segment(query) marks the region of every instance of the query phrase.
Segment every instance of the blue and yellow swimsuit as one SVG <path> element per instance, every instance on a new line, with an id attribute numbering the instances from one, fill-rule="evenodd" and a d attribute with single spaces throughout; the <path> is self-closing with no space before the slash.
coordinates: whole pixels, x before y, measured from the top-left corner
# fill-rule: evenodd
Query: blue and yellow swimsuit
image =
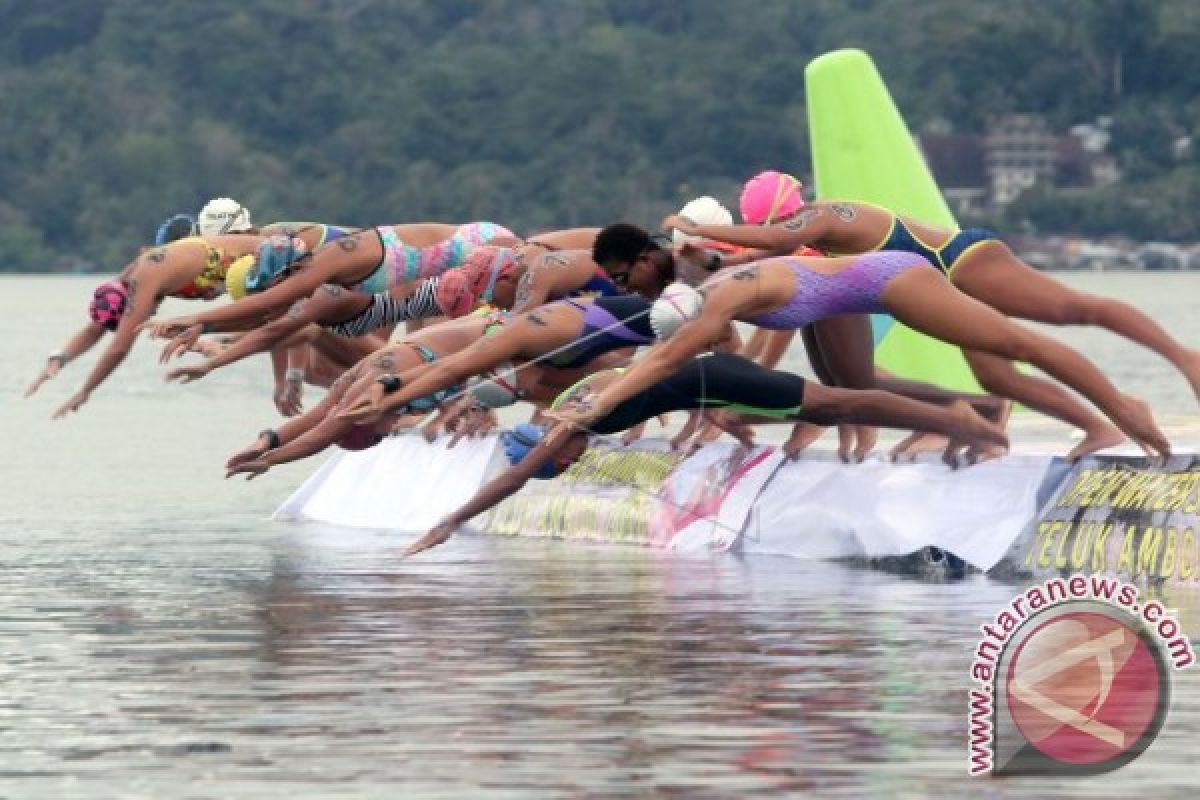
<path id="1" fill-rule="evenodd" d="M 942 245 L 935 247 L 924 242 L 907 227 L 900 217 L 889 210 L 881 207 L 875 207 L 892 215 L 892 225 L 888 233 L 880 243 L 868 251 L 894 250 L 917 254 L 922 256 L 949 277 L 953 269 L 962 258 L 979 244 L 1000 239 L 996 233 L 987 229 L 973 228 L 957 231 Z"/>

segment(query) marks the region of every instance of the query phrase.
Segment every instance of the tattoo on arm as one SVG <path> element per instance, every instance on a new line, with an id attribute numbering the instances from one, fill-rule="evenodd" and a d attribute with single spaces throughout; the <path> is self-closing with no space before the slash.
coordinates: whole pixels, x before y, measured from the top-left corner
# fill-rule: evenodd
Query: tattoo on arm
<path id="1" fill-rule="evenodd" d="M 571 259 L 567 256 L 560 253 L 551 252 L 544 255 L 541 260 L 543 264 L 550 266 L 563 267 L 571 265 Z"/>
<path id="2" fill-rule="evenodd" d="M 132 309 L 135 305 L 138 288 L 138 278 L 131 278 L 128 282 L 128 301 L 127 308 Z"/>
<path id="3" fill-rule="evenodd" d="M 336 242 L 338 247 L 344 251 L 349 252 L 355 250 L 358 246 L 358 235 L 346 237 L 337 240 Z"/>
<path id="4" fill-rule="evenodd" d="M 146 254 L 146 259 L 152 263 L 159 264 L 165 260 L 166 254 L 166 247 L 157 247 Z"/>
<path id="5" fill-rule="evenodd" d="M 341 297 L 346 291 L 345 287 L 335 284 L 323 284 L 322 287 L 323 291 L 331 297 L 336 299 Z"/>
<path id="6" fill-rule="evenodd" d="M 544 327 L 548 325 L 548 324 L 537 312 L 526 314 L 525 319 L 529 322 L 536 325 Z"/>
<path id="7" fill-rule="evenodd" d="M 298 300 L 292 305 L 287 313 L 287 318 L 294 320 L 300 319 L 310 299 L 306 297 Z"/>
<path id="8" fill-rule="evenodd" d="M 514 308 L 522 308 L 528 301 L 532 293 L 532 286 L 534 282 L 534 268 L 528 268 L 522 276 L 518 284 L 514 304 Z"/>
<path id="9" fill-rule="evenodd" d="M 746 281 L 756 279 L 760 277 L 760 270 L 758 265 L 752 265 L 734 272 L 731 276 L 732 280 Z"/>
<path id="10" fill-rule="evenodd" d="M 798 231 L 804 229 L 810 221 L 822 213 L 819 208 L 810 208 L 801 211 L 790 219 L 783 223 L 783 228 L 790 231 Z"/>
<path id="11" fill-rule="evenodd" d="M 382 354 L 374 361 L 373 366 L 377 369 L 387 372 L 392 370 L 396 363 L 394 354 L 389 351 Z"/>
<path id="12" fill-rule="evenodd" d="M 833 212 L 841 221 L 848 222 L 853 221 L 857 215 L 856 209 L 853 205 L 841 203 L 833 203 L 829 206 Z"/>

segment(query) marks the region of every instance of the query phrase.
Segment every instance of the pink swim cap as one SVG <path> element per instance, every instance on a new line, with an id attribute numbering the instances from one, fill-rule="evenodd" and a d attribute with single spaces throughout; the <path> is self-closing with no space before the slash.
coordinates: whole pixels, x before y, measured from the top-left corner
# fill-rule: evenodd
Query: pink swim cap
<path id="1" fill-rule="evenodd" d="M 128 306 L 128 291 L 124 284 L 118 281 L 108 281 L 96 288 L 89 306 L 89 314 L 92 321 L 103 326 L 107 331 L 115 331 Z"/>
<path id="2" fill-rule="evenodd" d="M 445 316 L 453 319 L 464 316 L 472 311 L 475 305 L 475 299 L 468 287 L 467 279 L 462 268 L 458 267 L 447 270 L 437 278 L 436 302 Z"/>
<path id="3" fill-rule="evenodd" d="M 740 210 L 745 223 L 756 225 L 769 224 L 791 216 L 801 209 L 805 204 L 802 194 L 802 185 L 799 180 L 788 174 L 772 170 L 762 172 L 747 181 L 744 186 L 740 199 Z"/>

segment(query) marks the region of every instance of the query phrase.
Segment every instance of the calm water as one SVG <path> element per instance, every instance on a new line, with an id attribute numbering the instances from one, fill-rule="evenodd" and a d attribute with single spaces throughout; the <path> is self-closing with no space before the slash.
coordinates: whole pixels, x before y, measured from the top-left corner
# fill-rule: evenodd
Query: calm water
<path id="1" fill-rule="evenodd" d="M 241 364 L 187 388 L 164 384 L 147 343 L 75 418 L 54 424 L 48 414 L 78 387 L 86 371 L 77 363 L 32 401 L 19 396 L 45 356 L 82 318 L 88 279 L 2 278 L 6 337 L 0 343 L 3 458 L 0 462 L 0 797 L 247 798 L 300 797 L 726 797 L 1195 796 L 1194 741 L 1200 730 L 1200 677 L 1179 675 L 1167 727 L 1148 753 L 1119 773 L 1084 781 L 969 781 L 965 775 L 965 692 L 974 631 L 1015 589 L 979 578 L 955 585 L 933 585 L 868 571 L 779 559 L 681 558 L 648 551 L 461 537 L 417 562 L 400 563 L 394 555 L 408 535 L 271 524 L 266 516 L 319 461 L 279 470 L 251 483 L 222 481 L 223 458 L 274 421 L 262 363 Z M 1200 275 L 1089 275 L 1070 281 L 1130 299 L 1155 313 L 1184 339 L 1200 344 Z M 1072 332 L 1068 338 L 1102 361 L 1113 377 L 1169 415 L 1194 413 L 1185 385 L 1159 360 L 1104 334 Z M 1197 634 L 1196 597 L 1167 597 Z"/>

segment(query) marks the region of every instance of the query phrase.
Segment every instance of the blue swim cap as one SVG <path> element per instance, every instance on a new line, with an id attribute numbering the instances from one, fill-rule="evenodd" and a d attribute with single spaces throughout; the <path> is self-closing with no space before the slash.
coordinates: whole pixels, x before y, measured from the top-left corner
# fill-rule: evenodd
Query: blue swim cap
<path id="1" fill-rule="evenodd" d="M 254 266 L 246 276 L 245 285 L 248 293 L 257 293 L 269 288 L 273 280 L 293 263 L 306 254 L 303 241 L 286 235 L 273 235 L 259 245 Z"/>
<path id="2" fill-rule="evenodd" d="M 154 244 L 160 246 L 193 235 L 196 229 L 196 222 L 192 216 L 180 213 L 173 216 L 161 223 L 156 232 Z"/>
<path id="3" fill-rule="evenodd" d="M 523 461 L 545 436 L 547 428 L 529 423 L 522 423 L 503 433 L 501 438 L 509 463 L 514 466 Z M 545 462 L 532 477 L 541 480 L 549 480 L 559 475 L 559 470 L 552 458 Z"/>

